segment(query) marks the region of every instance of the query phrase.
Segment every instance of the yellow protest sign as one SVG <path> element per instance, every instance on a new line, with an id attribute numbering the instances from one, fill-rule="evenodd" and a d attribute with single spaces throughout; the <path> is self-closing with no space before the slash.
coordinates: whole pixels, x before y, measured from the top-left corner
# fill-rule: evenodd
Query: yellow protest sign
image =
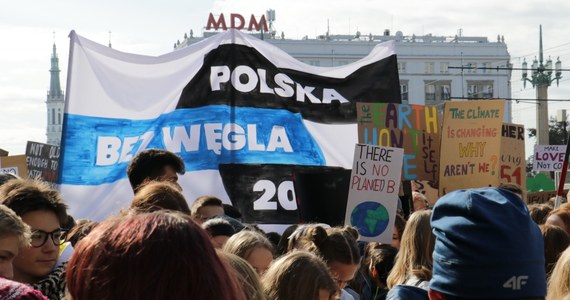
<path id="1" fill-rule="evenodd" d="M 455 190 L 465 188 L 473 188 L 487 186 L 498 186 L 499 182 L 501 135 L 504 107 L 504 100 L 476 100 L 472 101 L 454 101 L 445 103 L 441 145 L 440 174 L 439 186 L 440 196 Z"/>

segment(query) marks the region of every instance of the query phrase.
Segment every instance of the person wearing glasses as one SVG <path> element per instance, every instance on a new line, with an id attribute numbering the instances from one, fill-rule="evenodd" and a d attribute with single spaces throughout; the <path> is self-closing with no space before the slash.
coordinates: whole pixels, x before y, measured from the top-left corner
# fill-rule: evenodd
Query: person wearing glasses
<path id="1" fill-rule="evenodd" d="M 56 267 L 59 256 L 60 245 L 64 243 L 66 230 L 62 228 L 68 219 L 67 208 L 59 192 L 51 188 L 47 183 L 37 180 L 12 179 L 0 187 L 0 204 L 4 204 L 15 212 L 31 229 L 32 233 L 30 246 L 20 249 L 20 253 L 14 258 L 13 267 L 15 281 L 26 283 L 39 290 L 50 299 L 62 299 L 65 295 L 65 272 L 66 262 Z"/>
<path id="2" fill-rule="evenodd" d="M 13 269 L 12 264 L 15 257 L 18 254 L 21 247 L 29 246 L 31 233 L 30 227 L 23 222 L 13 211 L 4 205 L 0 204 L 0 299 L 6 299 L 21 300 L 25 299 L 32 300 L 48 300 L 40 291 L 33 289 L 25 284 L 10 280 L 13 276 Z"/>

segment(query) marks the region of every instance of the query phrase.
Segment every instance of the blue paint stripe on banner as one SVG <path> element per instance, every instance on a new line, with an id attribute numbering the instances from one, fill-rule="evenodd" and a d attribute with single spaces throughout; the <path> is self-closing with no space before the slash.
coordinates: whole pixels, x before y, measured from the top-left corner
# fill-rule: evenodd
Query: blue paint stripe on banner
<path id="1" fill-rule="evenodd" d="M 67 114 L 67 126 L 64 139 L 64 149 L 61 184 L 96 185 L 113 182 L 126 177 L 126 169 L 129 162 L 136 153 L 147 148 L 165 149 L 176 153 L 184 160 L 187 172 L 198 170 L 217 169 L 219 163 L 264 163 L 310 165 L 325 165 L 324 156 L 319 146 L 307 130 L 300 115 L 285 110 L 242 107 L 230 107 L 223 104 L 189 109 L 179 109 L 151 120 L 137 120 L 102 118 Z"/>

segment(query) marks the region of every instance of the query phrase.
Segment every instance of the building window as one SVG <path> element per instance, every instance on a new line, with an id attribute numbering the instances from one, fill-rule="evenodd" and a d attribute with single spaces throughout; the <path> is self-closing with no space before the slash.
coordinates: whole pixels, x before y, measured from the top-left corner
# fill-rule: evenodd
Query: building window
<path id="1" fill-rule="evenodd" d="M 467 83 L 468 91 L 468 98 L 471 99 L 478 99 L 493 98 L 494 90 L 494 88 L 493 81 L 469 81 L 468 79 Z"/>
<path id="2" fill-rule="evenodd" d="M 440 65 L 440 73 L 444 74 L 448 74 L 449 72 L 449 62 L 441 62 Z"/>
<path id="3" fill-rule="evenodd" d="M 61 125 L 61 109 L 58 109 L 58 125 Z"/>
<path id="4" fill-rule="evenodd" d="M 471 62 L 467 64 L 467 73 L 474 74 L 478 73 L 477 72 L 477 63 L 473 62 Z"/>
<path id="5" fill-rule="evenodd" d="M 407 80 L 405 81 L 400 81 L 400 87 L 401 99 L 402 103 L 408 103 L 409 99 L 408 96 L 409 98 L 408 89 L 409 91 L 408 82 Z"/>
<path id="6" fill-rule="evenodd" d="M 425 73 L 428 74 L 433 74 L 434 70 L 434 63 L 432 62 L 426 62 L 425 65 Z"/>
<path id="7" fill-rule="evenodd" d="M 490 73 L 491 64 L 489 63 L 482 63 L 482 73 Z"/>
<path id="8" fill-rule="evenodd" d="M 398 62 L 397 67 L 398 65 L 398 72 L 401 73 L 406 73 L 406 62 Z"/>
<path id="9" fill-rule="evenodd" d="M 50 124 L 55 124 L 55 110 L 56 109 L 52 108 L 52 115 Z"/>
<path id="10" fill-rule="evenodd" d="M 425 87 L 425 97 L 426 103 L 427 105 L 428 101 L 435 101 L 435 85 L 433 84 L 426 84 Z"/>
<path id="11" fill-rule="evenodd" d="M 433 81 L 425 83 L 425 95 L 426 105 L 449 100 L 451 99 L 451 81 Z"/>

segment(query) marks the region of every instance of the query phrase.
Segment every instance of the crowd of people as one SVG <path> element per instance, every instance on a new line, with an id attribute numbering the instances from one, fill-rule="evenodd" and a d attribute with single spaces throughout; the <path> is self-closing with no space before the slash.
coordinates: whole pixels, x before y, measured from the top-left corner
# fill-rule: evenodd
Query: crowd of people
<path id="1" fill-rule="evenodd" d="M 68 216 L 66 203 L 59 192 L 40 180 L 19 178 L 9 175 L 0 175 L 0 299 L 100 300 L 105 299 L 163 299 L 342 300 L 427 299 L 435 300 L 478 299 L 570 300 L 570 204 L 555 208 L 549 204 L 526 205 L 521 197 L 522 191 L 513 185 L 457 190 L 440 197 L 432 207 L 423 194 L 413 196 L 413 212 L 406 218 L 402 213 L 396 216 L 391 244 L 360 241 L 358 231 L 350 226 L 332 227 L 327 224 L 293 224 L 281 233 L 265 232 L 255 225 L 242 223 L 239 212 L 216 197 L 207 195 L 188 201 L 177 182 L 178 175 L 184 173 L 184 164 L 178 156 L 165 150 L 150 149 L 137 154 L 126 171 L 134 193 L 131 206 L 100 222 Z"/>

